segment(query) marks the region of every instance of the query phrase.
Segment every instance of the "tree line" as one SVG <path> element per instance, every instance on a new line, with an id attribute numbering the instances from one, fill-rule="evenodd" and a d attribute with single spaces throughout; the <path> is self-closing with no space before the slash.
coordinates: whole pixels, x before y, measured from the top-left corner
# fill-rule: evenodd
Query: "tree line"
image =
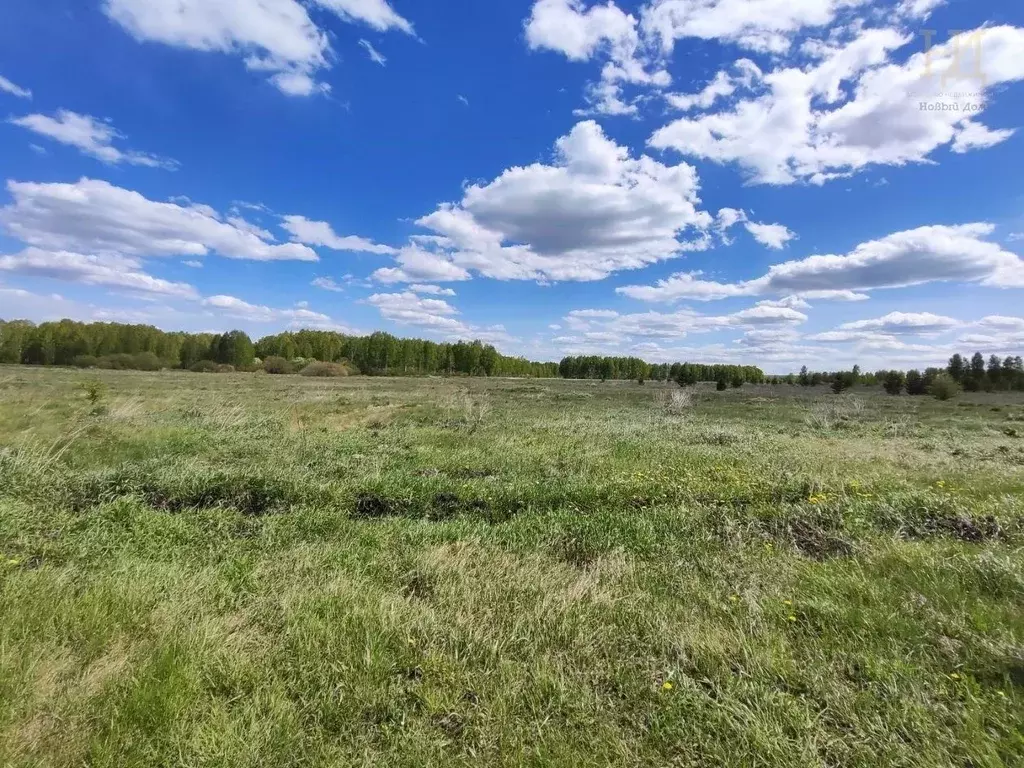
<path id="1" fill-rule="evenodd" d="M 841 391 L 857 384 L 868 385 L 880 385 L 891 394 L 925 395 L 933 391 L 938 381 L 946 392 L 951 387 L 969 392 L 988 391 L 1024 391 L 1024 361 L 1020 355 L 1002 357 L 993 354 L 987 358 L 979 351 L 969 358 L 958 353 L 954 354 L 945 368 L 931 367 L 922 370 L 880 370 L 873 373 L 862 373 L 857 365 L 852 371 L 830 372 L 811 372 L 804 365 L 799 374 L 782 377 L 772 377 L 772 383 L 785 383 L 806 386 L 830 385 L 835 391 Z"/>
<path id="2" fill-rule="evenodd" d="M 399 338 L 381 331 L 364 337 L 346 335 L 335 332 L 306 330 L 269 335 L 254 342 L 244 331 L 234 330 L 223 334 L 168 332 L 151 326 L 100 322 L 84 323 L 68 320 L 36 324 L 25 320 L 0 321 L 0 363 L 158 370 L 162 368 L 209 369 L 210 364 L 237 370 L 256 370 L 261 360 L 274 355 L 292 361 L 345 362 L 357 371 L 369 375 L 418 375 L 431 374 L 530 377 L 557 377 L 557 365 L 501 355 L 493 346 L 479 342 L 440 343 L 419 339 Z"/>
<path id="3" fill-rule="evenodd" d="M 632 357 L 585 356 L 570 356 L 562 359 L 558 365 L 558 371 L 561 378 L 575 379 L 675 381 L 683 387 L 701 382 L 764 383 L 767 377 L 759 367 L 721 364 L 709 365 L 694 363 L 650 364 L 639 358 Z"/>

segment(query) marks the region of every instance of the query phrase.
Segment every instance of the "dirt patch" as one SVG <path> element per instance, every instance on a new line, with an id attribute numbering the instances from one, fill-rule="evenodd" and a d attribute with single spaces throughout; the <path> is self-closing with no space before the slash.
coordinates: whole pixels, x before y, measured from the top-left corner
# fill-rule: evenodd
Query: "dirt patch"
<path id="1" fill-rule="evenodd" d="M 1003 531 L 998 521 L 993 516 L 976 517 L 928 511 L 919 522 L 908 523 L 903 531 L 906 538 L 918 540 L 940 536 L 949 536 L 965 542 L 978 542 L 1001 537 Z"/>

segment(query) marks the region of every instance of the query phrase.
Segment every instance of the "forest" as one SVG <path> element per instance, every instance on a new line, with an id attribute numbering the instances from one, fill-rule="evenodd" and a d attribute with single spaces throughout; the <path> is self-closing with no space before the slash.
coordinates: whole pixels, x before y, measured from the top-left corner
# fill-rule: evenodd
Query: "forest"
<path id="1" fill-rule="evenodd" d="M 857 365 L 850 371 L 812 372 L 804 365 L 798 374 L 770 376 L 757 366 L 684 362 L 651 364 L 637 357 L 593 356 L 569 356 L 556 363 L 502 355 L 494 346 L 477 341 L 437 342 L 376 332 L 367 336 L 351 336 L 332 331 L 302 330 L 269 335 L 254 341 L 240 329 L 219 334 L 164 331 L 152 326 L 103 322 L 85 323 L 67 320 L 37 324 L 24 320 L 0 321 L 0 363 L 91 368 L 154 370 L 164 369 L 254 371 L 271 357 L 294 362 L 344 362 L 355 374 L 392 376 L 447 375 L 675 382 L 684 387 L 702 382 L 718 382 L 720 388 L 764 383 L 809 386 L 830 385 L 837 393 L 856 385 L 881 385 L 892 394 L 928 395 L 941 375 L 963 391 L 1024 391 L 1024 363 L 1020 356 L 953 355 L 945 368 L 934 367 L 923 370 L 862 372 Z"/>

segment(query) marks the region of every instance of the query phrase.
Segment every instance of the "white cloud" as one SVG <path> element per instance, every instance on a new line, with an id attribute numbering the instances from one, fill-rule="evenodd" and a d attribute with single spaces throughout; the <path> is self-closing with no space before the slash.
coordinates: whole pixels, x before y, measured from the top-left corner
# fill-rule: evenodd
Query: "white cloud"
<path id="1" fill-rule="evenodd" d="M 429 251 L 416 245 L 410 245 L 400 250 L 396 258 L 399 267 L 380 268 L 371 275 L 372 279 L 382 283 L 398 283 L 402 282 L 415 283 L 424 281 L 439 282 L 469 280 L 471 275 L 468 271 L 455 263 L 446 255 Z"/>
<path id="2" fill-rule="evenodd" d="M 344 292 L 344 288 L 331 277 L 316 277 L 311 283 L 312 286 L 333 292 Z"/>
<path id="3" fill-rule="evenodd" d="M 705 110 L 711 107 L 719 100 L 729 97 L 739 88 L 749 88 L 763 77 L 761 69 L 753 62 L 748 59 L 740 59 L 734 63 L 733 68 L 737 70 L 737 74 L 733 75 L 723 70 L 718 72 L 713 80 L 703 89 L 697 93 L 689 94 L 673 93 L 665 94 L 665 98 L 668 104 L 675 109 L 685 112 L 695 108 Z"/>
<path id="4" fill-rule="evenodd" d="M 982 328 L 1004 331 L 1015 331 L 1024 332 L 1024 318 L 1019 317 L 999 316 L 987 316 L 975 323 Z"/>
<path id="5" fill-rule="evenodd" d="M 490 183 L 469 185 L 459 204 L 445 204 L 417 222 L 442 237 L 432 245 L 448 250 L 447 261 L 496 279 L 553 280 L 599 280 L 618 270 L 637 268 L 676 256 L 685 251 L 711 247 L 706 231 L 714 221 L 707 212 L 698 210 L 698 178 L 695 169 L 685 163 L 669 167 L 645 155 L 634 160 L 627 149 L 607 138 L 595 121 L 583 121 L 556 142 L 555 163 L 510 168 Z M 682 240 L 685 234 L 696 235 L 696 240 Z"/>
<path id="6" fill-rule="evenodd" d="M 181 48 L 240 55 L 250 71 L 267 72 L 272 83 L 286 95 L 303 96 L 330 91 L 328 85 L 316 79 L 320 71 L 329 67 L 333 59 L 328 35 L 313 22 L 302 3 L 293 0 L 104 0 L 102 7 L 107 16 L 117 23 L 138 41 L 154 41 Z M 316 4 L 332 11 L 344 20 L 363 23 L 380 31 L 397 29 L 412 35 L 412 25 L 392 9 L 385 0 L 313 0 Z"/>
<path id="7" fill-rule="evenodd" d="M 215 295 L 202 300 L 203 306 L 214 309 L 227 316 L 255 322 L 269 322 L 287 320 L 300 324 L 305 323 L 315 323 L 320 324 L 333 322 L 329 316 L 303 308 L 285 309 L 276 309 L 261 305 L 254 305 L 236 297 L 225 295 Z"/>
<path id="8" fill-rule="evenodd" d="M 469 102 L 468 98 L 461 94 L 456 97 L 459 102 L 460 102 L 466 106 L 470 106 L 470 102 Z"/>
<path id="9" fill-rule="evenodd" d="M 378 31 L 387 31 L 391 29 L 396 29 L 411 35 L 415 32 L 411 23 L 394 11 L 386 0 L 313 0 L 316 4 L 333 11 L 345 20 L 361 22 Z"/>
<path id="10" fill-rule="evenodd" d="M 11 118 L 8 122 L 78 149 L 82 152 L 106 163 L 115 164 L 121 163 L 174 170 L 178 166 L 175 161 L 136 151 L 123 151 L 113 146 L 113 142 L 124 137 L 107 121 L 61 109 L 52 117 L 40 114 L 33 114 L 17 118 Z"/>
<path id="11" fill-rule="evenodd" d="M 451 297 L 457 295 L 453 289 L 430 284 L 413 284 L 408 286 L 408 289 L 419 294 L 446 296 Z"/>
<path id="12" fill-rule="evenodd" d="M 756 279 L 737 283 L 721 283 L 699 279 L 699 273 L 677 274 L 652 286 L 627 286 L 616 289 L 620 294 L 647 301 L 672 301 L 680 299 L 712 300 L 734 296 L 795 295 L 807 298 L 835 298 L 855 301 L 857 291 L 912 286 L 936 281 L 973 282 L 992 287 L 1024 287 L 1024 259 L 982 239 L 995 230 L 991 224 L 976 223 L 957 226 L 928 226 L 893 234 L 881 239 L 864 243 L 846 255 L 817 255 L 772 266 L 766 275 Z"/>
<path id="13" fill-rule="evenodd" d="M 382 66 L 386 66 L 387 58 L 374 48 L 374 47 L 370 42 L 364 39 L 359 39 L 359 45 L 365 49 L 369 58 L 374 62 Z"/>
<path id="14" fill-rule="evenodd" d="M 66 251 L 49 251 L 31 247 L 16 254 L 0 256 L 0 271 L 29 276 L 47 278 L 66 282 L 120 289 L 147 294 L 181 298 L 196 298 L 197 294 L 194 288 L 188 284 L 172 282 L 151 276 L 142 271 L 141 264 L 137 259 L 114 255 L 87 255 Z"/>
<path id="15" fill-rule="evenodd" d="M 857 330 L 876 331 L 887 334 L 896 335 L 909 334 L 914 335 L 939 333 L 953 329 L 960 325 L 960 321 L 953 318 L 926 312 L 920 313 L 893 312 L 879 318 L 869 319 L 846 323 L 840 326 L 840 330 Z"/>
<path id="16" fill-rule="evenodd" d="M 735 43 L 741 47 L 760 52 L 782 53 L 789 49 L 791 36 L 806 27 L 821 27 L 831 24 L 842 9 L 863 4 L 870 0 L 656 0 L 644 10 L 642 24 L 644 31 L 651 39 L 659 41 L 664 51 L 670 52 L 676 40 L 689 37 Z"/>
<path id="17" fill-rule="evenodd" d="M 196 260 L 186 260 L 181 263 L 185 266 L 198 269 L 203 268 L 203 262 Z"/>
<path id="18" fill-rule="evenodd" d="M 715 229 L 724 244 L 729 245 L 733 242 L 728 231 L 735 225 L 742 224 L 755 240 L 766 247 L 774 249 L 782 249 L 791 240 L 798 236 L 783 224 L 772 224 L 750 221 L 746 212 L 742 209 L 722 208 L 718 212 L 715 222 Z"/>
<path id="19" fill-rule="evenodd" d="M 491 343 L 506 342 L 515 340 L 505 330 L 503 326 L 478 327 L 466 323 L 458 318 L 459 311 L 442 299 L 423 298 L 410 290 L 400 293 L 380 293 L 370 296 L 366 301 L 377 308 L 383 317 L 401 325 L 414 326 L 441 334 L 450 339 L 474 339 Z"/>
<path id="20" fill-rule="evenodd" d="M 316 253 L 306 246 L 294 243 L 279 244 L 269 243 L 254 233 L 222 220 L 210 207 L 151 201 L 137 192 L 114 186 L 107 182 L 82 178 L 78 183 L 36 183 L 8 181 L 6 186 L 14 201 L 0 210 L 0 222 L 11 235 L 29 244 L 48 250 L 67 250 L 81 253 L 120 254 L 138 256 L 204 256 L 212 252 L 228 258 L 264 261 L 277 260 L 318 261 Z"/>
<path id="21" fill-rule="evenodd" d="M 767 224 L 747 221 L 744 225 L 746 229 L 754 238 L 758 242 L 766 247 L 773 249 L 781 249 L 797 235 L 782 224 Z"/>
<path id="22" fill-rule="evenodd" d="M 0 76 L 0 90 L 20 98 L 28 99 L 32 99 L 32 93 L 30 90 L 22 88 L 3 76 Z"/>
<path id="23" fill-rule="evenodd" d="M 368 239 L 357 236 L 340 236 L 335 233 L 329 223 L 309 220 L 302 216 L 296 215 L 282 216 L 282 227 L 291 234 L 294 242 L 302 243 L 309 245 L 326 247 L 333 250 L 355 252 L 366 252 L 380 254 L 395 254 L 399 251 L 392 247 L 375 243 Z"/>
<path id="24" fill-rule="evenodd" d="M 793 67 L 775 69 L 762 78 L 767 92 L 738 102 L 728 110 L 677 119 L 655 132 L 650 140 L 652 146 L 725 163 L 736 162 L 758 183 L 787 184 L 800 180 L 820 183 L 856 172 L 872 164 L 891 165 L 925 162 L 934 150 L 947 145 L 959 152 L 990 146 L 1009 137 L 1011 130 L 991 130 L 978 121 L 995 87 L 1024 78 L 1024 59 L 1018 55 L 1024 44 L 1024 29 L 1002 26 L 965 32 L 896 64 L 889 60 L 890 53 L 905 46 L 913 38 L 893 29 L 862 29 L 852 40 L 840 45 L 818 42 L 803 46 L 818 61 L 804 69 Z M 968 60 L 976 49 L 980 56 L 980 75 Z"/>

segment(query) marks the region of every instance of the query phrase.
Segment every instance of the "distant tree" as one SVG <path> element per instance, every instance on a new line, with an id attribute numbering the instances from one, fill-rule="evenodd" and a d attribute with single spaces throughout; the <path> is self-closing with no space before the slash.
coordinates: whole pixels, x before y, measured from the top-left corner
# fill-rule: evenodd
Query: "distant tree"
<path id="1" fill-rule="evenodd" d="M 896 396 L 901 394 L 907 382 L 907 378 L 902 371 L 893 370 L 885 373 L 882 379 L 884 389 L 888 394 Z"/>
<path id="2" fill-rule="evenodd" d="M 966 364 L 962 356 L 958 352 L 950 358 L 947 368 L 948 375 L 956 382 L 960 383 L 964 381 L 967 370 Z"/>
<path id="3" fill-rule="evenodd" d="M 724 391 L 728 389 L 728 383 L 724 377 L 718 379 L 716 386 L 717 391 Z"/>
<path id="4" fill-rule="evenodd" d="M 989 385 L 992 389 L 998 389 L 1002 388 L 1003 382 L 1003 365 L 1002 360 L 999 356 L 992 354 L 989 359 L 986 374 Z"/>
<path id="5" fill-rule="evenodd" d="M 744 378 L 738 374 L 734 374 L 732 378 L 730 383 L 733 388 L 741 388 L 744 383 Z"/>
<path id="6" fill-rule="evenodd" d="M 836 373 L 831 384 L 831 388 L 834 394 L 839 394 L 853 387 L 856 382 L 856 378 L 853 372 L 842 372 Z"/>
<path id="7" fill-rule="evenodd" d="M 933 397 L 942 401 L 948 400 L 959 394 L 960 386 L 949 373 L 944 372 L 938 374 L 932 382 L 929 390 Z"/>
<path id="8" fill-rule="evenodd" d="M 917 370 L 911 370 L 907 372 L 905 379 L 906 388 L 908 395 L 918 396 L 927 394 L 929 386 L 927 379 Z"/>
<path id="9" fill-rule="evenodd" d="M 806 365 L 803 365 L 799 373 L 798 381 L 801 386 L 810 386 L 811 382 L 811 378 Z"/>
<path id="10" fill-rule="evenodd" d="M 211 354 L 214 361 L 221 364 L 230 365 L 237 369 L 250 367 L 254 364 L 255 354 L 255 347 L 247 334 L 238 330 L 234 330 L 215 337 L 211 343 Z"/>

